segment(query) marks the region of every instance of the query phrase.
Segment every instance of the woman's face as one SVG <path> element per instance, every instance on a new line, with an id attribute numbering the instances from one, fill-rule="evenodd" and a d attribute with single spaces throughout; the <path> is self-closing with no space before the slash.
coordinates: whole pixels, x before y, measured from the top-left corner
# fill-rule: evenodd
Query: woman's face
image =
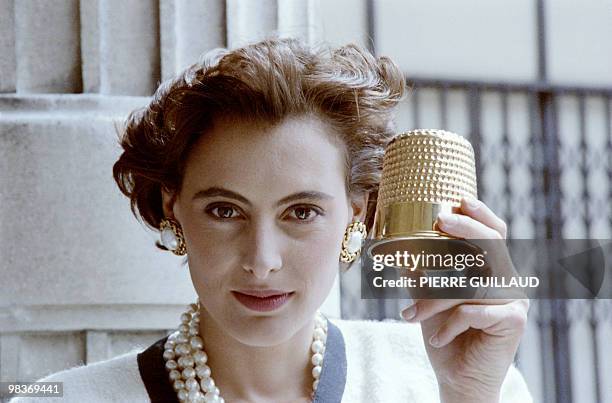
<path id="1" fill-rule="evenodd" d="M 246 344 L 256 346 L 274 345 L 288 339 L 311 319 L 329 293 L 338 272 L 342 237 L 347 226 L 354 217 L 363 219 L 366 198 L 349 199 L 345 189 L 344 150 L 332 142 L 328 127 L 315 117 L 303 116 L 288 119 L 275 126 L 265 127 L 239 121 L 219 120 L 194 146 L 187 159 L 182 187 L 176 200 L 164 192 L 164 207 L 166 216 L 174 216 L 182 226 L 185 237 L 191 277 L 202 305 L 213 320 L 230 335 Z M 276 310 L 265 312 L 253 310 L 243 305 L 231 292 L 240 289 L 278 289 L 293 293 L 285 304 Z"/>

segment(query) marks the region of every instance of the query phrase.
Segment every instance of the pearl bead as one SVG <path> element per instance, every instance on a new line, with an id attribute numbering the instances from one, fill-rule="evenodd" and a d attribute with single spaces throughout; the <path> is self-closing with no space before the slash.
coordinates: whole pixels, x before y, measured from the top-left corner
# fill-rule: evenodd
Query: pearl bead
<path id="1" fill-rule="evenodd" d="M 163 355 L 164 359 L 169 360 L 174 359 L 175 357 L 175 355 L 174 350 L 170 349 L 165 349 Z"/>
<path id="2" fill-rule="evenodd" d="M 196 372 L 194 368 L 190 367 L 185 367 L 182 372 L 182 376 L 186 379 L 191 378 L 195 378 L 196 374 Z"/>
<path id="3" fill-rule="evenodd" d="M 168 340 L 164 345 L 164 349 L 173 349 L 175 347 L 176 343 L 174 341 L 170 340 Z"/>
<path id="4" fill-rule="evenodd" d="M 206 393 L 204 397 L 204 402 L 210 403 L 209 402 L 213 403 L 217 403 L 219 398 L 218 395 L 208 392 L 210 393 Z"/>
<path id="5" fill-rule="evenodd" d="M 190 326 L 188 332 L 189 336 L 195 336 L 199 334 L 199 328 L 196 326 Z"/>
<path id="6" fill-rule="evenodd" d="M 350 236 L 347 244 L 347 248 L 348 252 L 352 254 L 356 252 L 361 248 L 363 237 L 362 233 L 358 231 L 354 231 L 356 232 L 352 232 Z"/>
<path id="7" fill-rule="evenodd" d="M 199 349 L 203 348 L 203 340 L 198 336 L 192 336 L 190 340 L 190 344 L 193 349 Z"/>
<path id="8" fill-rule="evenodd" d="M 311 360 L 312 364 L 316 366 L 319 365 L 323 362 L 323 355 L 319 353 L 317 353 L 313 355 Z"/>
<path id="9" fill-rule="evenodd" d="M 189 331 L 189 326 L 186 324 L 181 324 L 178 328 L 181 333 L 187 334 Z"/>
<path id="10" fill-rule="evenodd" d="M 181 344 L 188 343 L 188 339 L 187 335 L 180 333 L 176 336 L 176 338 L 175 340 L 177 344 Z"/>
<path id="11" fill-rule="evenodd" d="M 167 227 L 161 233 L 161 243 L 168 249 L 173 250 L 177 248 L 178 246 L 178 240 L 172 229 Z"/>
<path id="12" fill-rule="evenodd" d="M 175 348 L 175 353 L 179 354 L 180 355 L 185 355 L 190 353 L 191 351 L 191 349 L 189 345 L 184 343 L 180 343 L 182 344 L 178 344 Z"/>
<path id="13" fill-rule="evenodd" d="M 186 313 L 182 313 L 180 317 L 181 322 L 185 324 L 189 323 L 189 322 L 191 319 L 191 315 L 190 315 Z"/>
<path id="14" fill-rule="evenodd" d="M 176 390 L 183 389 L 185 387 L 185 383 L 181 380 L 176 380 L 173 384 L 174 389 Z"/>
<path id="15" fill-rule="evenodd" d="M 194 378 L 188 378 L 185 382 L 185 386 L 187 390 L 199 390 L 199 385 L 196 379 Z"/>
<path id="16" fill-rule="evenodd" d="M 212 390 L 215 386 L 215 384 L 212 378 L 208 377 L 205 377 L 200 383 L 200 384 L 203 390 L 208 392 L 208 391 Z"/>
<path id="17" fill-rule="evenodd" d="M 191 400 L 203 399 L 203 393 L 196 389 L 193 389 L 188 392 L 188 398 Z"/>
<path id="18" fill-rule="evenodd" d="M 199 350 L 192 354 L 196 365 L 202 365 L 206 363 L 208 358 L 206 353 L 204 351 L 200 350 Z"/>
<path id="19" fill-rule="evenodd" d="M 169 374 L 170 379 L 174 381 L 177 380 L 179 380 L 181 377 L 181 373 L 177 370 L 171 370 Z"/>
<path id="20" fill-rule="evenodd" d="M 321 373 L 322 367 L 318 365 L 314 367 L 312 371 L 312 374 L 315 379 L 319 379 Z"/>
<path id="21" fill-rule="evenodd" d="M 211 373 L 211 369 L 206 365 L 199 365 L 195 368 L 197 376 L 201 378 L 206 378 L 210 377 Z"/>
<path id="22" fill-rule="evenodd" d="M 311 347 L 312 352 L 317 353 L 322 353 L 324 347 L 323 343 L 319 340 L 315 340 L 312 344 L 312 349 Z"/>
<path id="23" fill-rule="evenodd" d="M 326 334 L 323 329 L 319 328 L 316 328 L 314 332 L 314 337 L 316 340 L 320 340 L 325 341 L 326 339 Z"/>
<path id="24" fill-rule="evenodd" d="M 191 367 L 195 366 L 194 365 L 194 361 L 193 357 L 189 355 L 185 355 L 185 356 L 180 357 L 177 362 L 178 366 L 182 368 Z"/>
<path id="25" fill-rule="evenodd" d="M 177 392 L 177 396 L 179 400 L 179 401 L 183 401 L 187 400 L 188 396 L 188 394 L 186 390 L 184 389 L 182 389 Z"/>
<path id="26" fill-rule="evenodd" d="M 313 389 L 315 389 L 315 391 L 318 387 L 319 381 L 317 378 L 317 380 L 313 382 Z"/>
<path id="27" fill-rule="evenodd" d="M 168 370 L 173 370 L 177 368 L 177 362 L 173 360 L 168 360 L 167 362 L 166 360 L 166 365 L 165 365 Z"/>

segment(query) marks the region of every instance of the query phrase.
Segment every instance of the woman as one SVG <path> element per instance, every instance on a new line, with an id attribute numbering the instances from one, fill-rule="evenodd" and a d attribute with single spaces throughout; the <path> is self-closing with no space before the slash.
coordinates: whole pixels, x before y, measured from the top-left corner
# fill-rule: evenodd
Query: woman
<path id="1" fill-rule="evenodd" d="M 329 51 L 316 51 L 296 40 L 268 40 L 238 49 L 214 51 L 175 80 L 161 85 L 148 107 L 131 115 L 121 141 L 124 152 L 114 166 L 114 177 L 122 192 L 130 198 L 133 211 L 162 235 L 157 246 L 185 257 L 199 300 L 180 317 L 180 328 L 140 353 L 133 352 L 114 359 L 54 374 L 43 381 L 64 381 L 64 397 L 76 401 L 352 402 L 530 402 L 531 398 L 525 384 L 512 362 L 526 322 L 527 300 L 497 301 L 420 300 L 404 311 L 403 317 L 422 326 L 398 322 L 328 320 L 317 312 L 332 287 L 340 265 L 346 271 L 347 263 L 338 259 L 342 251 L 349 262 L 359 254 L 345 241 L 364 226 L 368 232 L 372 225 L 384 148 L 394 134 L 390 113 L 405 94 L 403 75 L 393 62 L 352 45 Z M 452 235 L 473 238 L 506 237 L 505 225 L 482 202 L 465 200 L 461 213 L 439 217 L 440 228 Z"/>

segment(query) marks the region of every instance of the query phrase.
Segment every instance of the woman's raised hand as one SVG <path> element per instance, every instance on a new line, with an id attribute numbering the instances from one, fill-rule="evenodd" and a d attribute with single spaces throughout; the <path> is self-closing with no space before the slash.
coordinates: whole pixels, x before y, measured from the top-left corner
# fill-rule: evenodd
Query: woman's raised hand
<path id="1" fill-rule="evenodd" d="M 500 389 L 508 369 L 513 360 L 526 325 L 530 300 L 526 299 L 417 299 L 408 307 L 402 311 L 402 316 L 410 322 L 420 322 L 427 352 L 438 381 L 442 402 L 499 402 Z M 497 216 L 481 201 L 470 199 L 462 199 L 460 214 L 439 214 L 438 225 L 441 230 L 451 235 L 467 239 L 505 239 L 507 234 L 506 223 Z"/>

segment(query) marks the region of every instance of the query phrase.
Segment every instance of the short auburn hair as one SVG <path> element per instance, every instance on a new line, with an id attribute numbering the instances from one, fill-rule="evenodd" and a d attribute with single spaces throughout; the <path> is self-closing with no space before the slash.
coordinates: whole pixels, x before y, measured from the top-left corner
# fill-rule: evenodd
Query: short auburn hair
<path id="1" fill-rule="evenodd" d="M 215 119 L 227 116 L 274 125 L 291 116 L 313 113 L 329 126 L 345 147 L 347 194 L 370 193 L 365 223 L 369 231 L 372 226 L 382 168 L 383 150 L 394 135 L 392 110 L 406 95 L 404 75 L 395 63 L 386 57 L 375 57 L 367 50 L 352 44 L 336 48 L 313 47 L 297 39 L 281 39 L 273 38 L 233 50 L 215 49 L 205 54 L 199 63 L 193 64 L 176 77 L 161 84 L 148 105 L 131 113 L 120 135 L 120 142 L 123 152 L 113 167 L 113 176 L 122 193 L 129 197 L 133 214 L 157 230 L 163 214 L 161 188 L 175 193 L 181 189 L 185 162 L 192 146 L 211 126 Z"/>

